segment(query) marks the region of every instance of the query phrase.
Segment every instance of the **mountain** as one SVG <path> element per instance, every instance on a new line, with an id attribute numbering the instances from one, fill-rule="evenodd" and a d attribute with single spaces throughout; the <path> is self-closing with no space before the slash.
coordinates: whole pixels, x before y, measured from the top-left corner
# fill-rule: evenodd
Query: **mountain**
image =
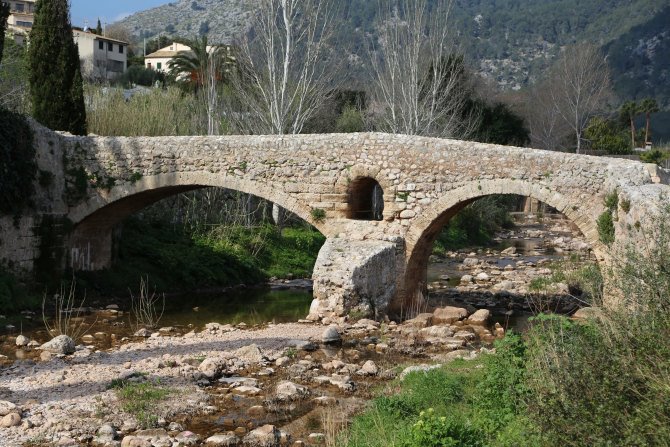
<path id="1" fill-rule="evenodd" d="M 454 0 L 450 19 L 461 50 L 474 68 L 504 89 L 518 89 L 540 77 L 563 46 L 585 40 L 599 44 L 607 54 L 612 70 L 615 87 L 621 98 L 638 99 L 647 96 L 654 96 L 664 108 L 670 108 L 670 7 L 667 0 Z M 254 0 L 181 0 L 135 14 L 119 22 L 138 37 L 151 37 L 161 34 L 189 37 L 208 32 L 211 42 L 233 42 L 248 29 Z M 342 18 L 338 21 L 336 42 L 351 53 L 349 59 L 361 61 L 354 70 L 359 77 L 364 73 L 366 39 L 375 35 L 375 19 L 377 12 L 377 0 L 336 0 Z"/>

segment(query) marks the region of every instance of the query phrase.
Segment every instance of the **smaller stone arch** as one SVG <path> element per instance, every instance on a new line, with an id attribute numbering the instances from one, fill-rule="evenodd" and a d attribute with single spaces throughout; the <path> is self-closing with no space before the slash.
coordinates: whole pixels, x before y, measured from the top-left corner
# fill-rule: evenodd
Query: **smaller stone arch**
<path id="1" fill-rule="evenodd" d="M 384 190 L 378 181 L 372 177 L 357 177 L 350 184 L 347 191 L 347 218 L 355 220 L 374 220 L 379 221 L 383 220 L 384 214 Z"/>

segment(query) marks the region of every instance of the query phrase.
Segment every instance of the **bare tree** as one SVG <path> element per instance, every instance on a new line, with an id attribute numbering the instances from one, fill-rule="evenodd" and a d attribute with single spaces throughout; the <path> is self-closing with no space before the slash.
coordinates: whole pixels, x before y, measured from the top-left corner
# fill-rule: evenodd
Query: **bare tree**
<path id="1" fill-rule="evenodd" d="M 549 81 L 546 80 L 534 86 L 527 92 L 524 109 L 524 116 L 529 128 L 531 141 L 530 143 L 531 147 L 539 149 L 563 151 L 567 149 L 567 144 L 570 139 L 572 131 L 555 106 L 553 100 L 549 87 Z"/>
<path id="2" fill-rule="evenodd" d="M 566 48 L 550 72 L 549 85 L 553 102 L 557 112 L 573 131 L 576 139 L 576 152 L 580 153 L 583 132 L 592 116 L 602 110 L 606 104 L 611 94 L 609 69 L 606 61 L 600 50 L 593 44 L 583 43 Z"/>
<path id="3" fill-rule="evenodd" d="M 296 134 L 301 132 L 306 121 L 313 115 L 332 89 L 338 72 L 326 60 L 332 48 L 327 45 L 332 34 L 334 21 L 334 8 L 330 0 L 258 0 L 254 5 L 255 14 L 250 35 L 240 44 L 239 69 L 235 84 L 235 111 L 227 115 L 243 133 Z"/>
<path id="4" fill-rule="evenodd" d="M 380 3 L 380 9 L 377 42 L 371 42 L 370 54 L 375 83 L 373 94 L 374 102 L 378 109 L 377 126 L 386 132 L 447 137 L 465 137 L 473 121 L 464 116 L 465 107 L 468 96 L 467 80 L 463 60 L 458 56 L 449 33 L 448 19 L 452 0 L 439 0 L 432 2 L 425 0 L 397 0 Z"/>

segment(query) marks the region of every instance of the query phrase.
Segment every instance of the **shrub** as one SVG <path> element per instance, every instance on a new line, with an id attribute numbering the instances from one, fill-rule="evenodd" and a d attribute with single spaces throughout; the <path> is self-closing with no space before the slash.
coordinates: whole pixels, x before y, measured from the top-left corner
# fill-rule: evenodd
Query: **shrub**
<path id="1" fill-rule="evenodd" d="M 615 238 L 615 231 L 614 222 L 611 211 L 605 211 L 598 217 L 597 222 L 597 227 L 599 236 L 599 240 L 606 245 L 610 245 L 614 242 Z"/>
<path id="2" fill-rule="evenodd" d="M 411 440 L 404 445 L 407 447 L 475 447 L 484 446 L 483 433 L 467 422 L 453 417 L 440 416 L 436 415 L 433 409 L 429 409 L 420 413 L 419 419 L 411 428 Z"/>

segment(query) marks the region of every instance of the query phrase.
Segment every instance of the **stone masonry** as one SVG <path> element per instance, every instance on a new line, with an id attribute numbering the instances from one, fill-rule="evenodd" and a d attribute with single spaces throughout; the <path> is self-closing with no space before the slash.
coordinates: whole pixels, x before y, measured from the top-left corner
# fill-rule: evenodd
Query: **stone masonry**
<path id="1" fill-rule="evenodd" d="M 73 226 L 64 241 L 65 261 L 76 270 L 90 270 L 108 267 L 112 261 L 112 234 L 115 227 L 131 214 L 166 196 L 202 187 L 217 186 L 245 192 L 272 201 L 314 225 L 328 240 L 319 256 L 314 272 L 316 301 L 312 308 L 312 317 L 336 316 L 354 310 L 381 315 L 388 306 L 397 306 L 423 286 L 429 252 L 440 229 L 458 210 L 480 197 L 492 194 L 515 194 L 535 198 L 566 214 L 578 227 L 603 261 L 607 252 L 599 241 L 596 220 L 604 210 L 604 196 L 616 190 L 623 197 L 632 197 L 630 215 L 644 221 L 645 210 L 664 202 L 670 188 L 662 184 L 663 172 L 653 165 L 619 159 L 587 156 L 453 140 L 372 133 L 281 136 L 164 137 L 124 138 L 62 135 L 38 127 L 38 151 L 56 180 L 40 201 L 35 220 L 44 214 L 58 215 Z M 349 214 L 360 178 L 374 179 L 383 189 L 384 208 L 382 221 L 349 219 Z M 0 259 L 19 262 L 23 268 L 30 269 L 29 255 L 40 243 L 33 240 L 12 245 L 0 244 Z M 629 225 L 617 224 L 617 240 L 626 240 Z M 0 219 L 3 236 L 8 221 Z"/>

